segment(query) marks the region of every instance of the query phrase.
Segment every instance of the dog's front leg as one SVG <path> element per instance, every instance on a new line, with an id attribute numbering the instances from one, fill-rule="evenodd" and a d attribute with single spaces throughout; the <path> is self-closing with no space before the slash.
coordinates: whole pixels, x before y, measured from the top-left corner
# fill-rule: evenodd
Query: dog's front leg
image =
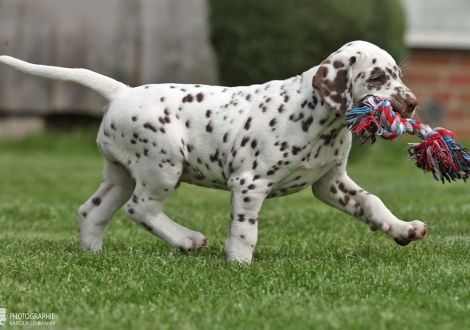
<path id="1" fill-rule="evenodd" d="M 319 199 L 327 204 L 336 208 L 353 216 L 369 225 L 372 230 L 381 230 L 392 237 L 396 243 L 404 246 L 415 240 L 422 239 L 426 236 L 427 226 L 423 222 L 416 220 L 409 222 L 405 222 L 395 217 L 388 209 L 378 197 L 367 192 L 362 189 L 348 177 L 347 173 L 337 168 L 328 172 L 312 185 L 313 194 Z"/>
<path id="2" fill-rule="evenodd" d="M 258 216 L 263 202 L 266 197 L 266 183 L 259 180 L 254 181 L 250 178 L 237 177 L 230 180 L 231 182 L 230 187 L 232 192 L 231 197 L 231 219 L 229 233 L 225 243 L 225 253 L 229 260 L 235 260 L 249 263 L 252 259 L 252 254 L 257 242 L 258 228 Z"/>

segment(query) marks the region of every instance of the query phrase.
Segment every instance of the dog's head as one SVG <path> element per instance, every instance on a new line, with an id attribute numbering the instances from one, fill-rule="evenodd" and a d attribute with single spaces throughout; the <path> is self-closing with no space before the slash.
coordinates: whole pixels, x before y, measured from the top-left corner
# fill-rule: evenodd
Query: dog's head
<path id="1" fill-rule="evenodd" d="M 370 43 L 362 41 L 355 41 L 345 45 L 322 62 L 313 78 L 312 85 L 324 102 L 329 106 L 344 115 L 347 110 L 351 108 L 367 95 L 374 95 L 390 102 L 395 111 L 399 112 L 404 118 L 412 118 L 417 102 L 416 98 L 400 79 L 401 73 L 393 58 L 385 51 Z"/>

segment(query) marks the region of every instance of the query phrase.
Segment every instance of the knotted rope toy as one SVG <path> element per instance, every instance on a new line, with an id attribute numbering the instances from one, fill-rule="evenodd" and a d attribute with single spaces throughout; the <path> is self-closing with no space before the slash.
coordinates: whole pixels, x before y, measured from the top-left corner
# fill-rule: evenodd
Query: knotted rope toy
<path id="1" fill-rule="evenodd" d="M 443 182 L 458 179 L 466 180 L 470 175 L 470 155 L 468 149 L 457 144 L 453 133 L 443 128 L 439 127 L 433 129 L 429 126 L 420 121 L 411 119 L 402 118 L 400 114 L 394 111 L 389 101 L 383 100 L 375 96 L 368 96 L 359 102 L 359 107 L 351 109 L 346 112 L 346 116 L 348 121 L 348 128 L 356 135 L 361 137 L 363 145 L 369 138 L 373 144 L 376 140 L 375 134 L 387 140 L 392 140 L 405 132 L 411 134 L 416 135 L 423 139 L 422 143 L 412 144 L 408 149 L 408 160 L 415 159 L 415 165 L 426 173 L 431 171 L 435 179 Z"/>

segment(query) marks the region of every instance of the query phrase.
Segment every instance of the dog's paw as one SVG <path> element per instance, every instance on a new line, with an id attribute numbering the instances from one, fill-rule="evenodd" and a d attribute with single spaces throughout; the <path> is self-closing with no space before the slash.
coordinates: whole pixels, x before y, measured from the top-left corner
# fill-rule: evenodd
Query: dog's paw
<path id="1" fill-rule="evenodd" d="M 187 251 L 192 251 L 204 248 L 207 244 L 208 240 L 205 236 L 198 232 L 191 232 L 180 240 L 179 242 L 175 244 L 175 247 L 179 248 L 180 250 Z"/>
<path id="2" fill-rule="evenodd" d="M 233 255 L 229 255 L 225 249 L 224 252 L 226 254 L 227 258 L 227 260 L 240 263 L 241 264 L 250 264 L 252 260 L 252 255 L 248 256 L 244 256 L 238 255 L 239 256 Z"/>
<path id="3" fill-rule="evenodd" d="M 399 234 L 393 237 L 396 243 L 402 246 L 405 246 L 415 240 L 424 239 L 427 233 L 427 225 L 419 220 L 415 220 L 408 223 L 406 228 L 405 228 L 396 234 Z"/>
<path id="4" fill-rule="evenodd" d="M 102 244 L 101 242 L 97 243 L 81 242 L 80 243 L 80 248 L 83 250 L 89 250 L 93 252 L 98 252 L 102 251 Z"/>
<path id="5" fill-rule="evenodd" d="M 227 244 L 226 242 L 226 245 L 224 249 L 224 252 L 226 256 L 229 261 L 234 261 L 245 264 L 250 264 L 252 260 L 252 254 L 253 248 L 249 249 L 245 248 L 247 247 L 242 245 L 235 246 L 232 244 Z"/>

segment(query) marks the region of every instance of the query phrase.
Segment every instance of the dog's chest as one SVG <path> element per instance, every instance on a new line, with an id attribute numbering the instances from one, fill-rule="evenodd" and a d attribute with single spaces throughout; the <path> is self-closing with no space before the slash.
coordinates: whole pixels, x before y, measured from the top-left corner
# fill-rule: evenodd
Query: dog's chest
<path id="1" fill-rule="evenodd" d="M 285 169 L 285 176 L 277 182 L 274 182 L 271 190 L 268 195 L 268 198 L 287 195 L 295 193 L 311 185 L 324 175 L 328 171 L 334 167 L 341 167 L 346 165 L 347 157 L 349 153 L 351 142 L 351 134 L 342 124 L 341 126 L 319 134 L 310 144 L 311 148 L 306 150 L 309 152 L 304 152 L 299 160 L 293 162 L 292 166 Z"/>

